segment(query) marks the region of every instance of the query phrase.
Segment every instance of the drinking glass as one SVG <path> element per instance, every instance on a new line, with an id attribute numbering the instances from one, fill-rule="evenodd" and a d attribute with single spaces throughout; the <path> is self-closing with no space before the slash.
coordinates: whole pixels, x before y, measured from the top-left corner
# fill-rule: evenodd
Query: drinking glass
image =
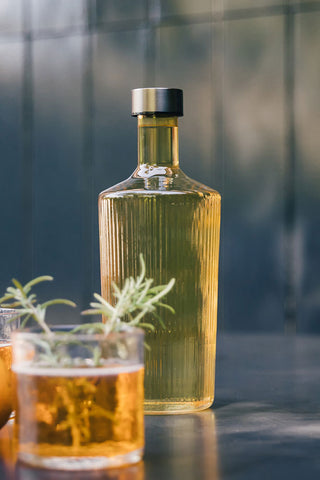
<path id="1" fill-rule="evenodd" d="M 143 331 L 137 328 L 130 328 L 124 332 L 105 335 L 99 334 L 63 333 L 55 331 L 51 335 L 35 332 L 17 332 L 13 334 L 13 370 L 16 376 L 17 397 L 15 431 L 15 435 L 18 445 L 18 458 L 24 462 L 34 466 L 64 470 L 84 470 L 114 467 L 135 463 L 141 460 L 144 448 L 143 385 L 144 376 L 143 353 Z"/>
<path id="2" fill-rule="evenodd" d="M 11 369 L 12 359 L 11 332 L 19 327 L 20 319 L 15 317 L 18 313 L 17 310 L 10 308 L 0 308 L 0 428 L 6 423 L 9 418 L 14 416 L 13 408 L 13 378 Z"/>

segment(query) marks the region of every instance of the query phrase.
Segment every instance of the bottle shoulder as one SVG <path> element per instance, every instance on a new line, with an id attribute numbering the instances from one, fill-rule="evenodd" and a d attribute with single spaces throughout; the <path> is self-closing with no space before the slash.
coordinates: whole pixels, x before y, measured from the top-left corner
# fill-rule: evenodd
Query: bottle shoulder
<path id="1" fill-rule="evenodd" d="M 210 196 L 214 196 L 220 199 L 220 194 L 216 190 L 188 177 L 182 170 L 177 169 L 166 174 L 156 174 L 140 177 L 136 174 L 137 170 L 127 179 L 101 192 L 99 196 L 100 199 L 111 197 L 119 197 L 137 195 L 141 195 L 145 196 L 157 194 L 170 195 L 192 195 L 201 197 Z"/>

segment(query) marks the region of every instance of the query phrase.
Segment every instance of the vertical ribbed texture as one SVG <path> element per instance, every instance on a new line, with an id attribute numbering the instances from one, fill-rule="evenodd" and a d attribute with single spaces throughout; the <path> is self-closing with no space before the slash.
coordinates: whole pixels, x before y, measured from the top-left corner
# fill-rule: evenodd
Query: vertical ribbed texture
<path id="1" fill-rule="evenodd" d="M 135 191 L 129 190 L 110 194 L 106 192 L 100 197 L 100 234 L 102 295 L 112 300 L 110 294 L 112 280 L 121 285 L 127 276 L 137 276 L 139 272 L 138 257 L 141 252 L 146 260 L 147 276 L 154 279 L 156 285 L 166 283 L 173 277 L 177 278 L 174 290 L 168 295 L 166 300 L 176 311 L 175 316 L 163 308 L 160 314 L 166 326 L 164 331 L 157 321 L 149 318 L 156 326 L 156 332 L 147 334 L 146 340 L 151 348 L 150 352 L 146 351 L 145 405 L 147 410 L 178 410 L 198 408 L 212 403 L 214 391 L 215 351 L 217 304 L 219 235 L 220 219 L 220 196 L 215 192 L 203 194 L 198 192 L 171 192 Z"/>

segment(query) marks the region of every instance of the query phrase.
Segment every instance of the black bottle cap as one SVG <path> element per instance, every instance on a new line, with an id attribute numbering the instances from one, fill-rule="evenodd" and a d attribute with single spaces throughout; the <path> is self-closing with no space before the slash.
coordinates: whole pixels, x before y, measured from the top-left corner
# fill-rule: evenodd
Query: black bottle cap
<path id="1" fill-rule="evenodd" d="M 181 89 L 171 88 L 160 88 L 156 87 L 154 88 L 138 88 L 132 90 L 132 116 L 145 115 L 179 116 L 183 116 L 183 92 Z"/>

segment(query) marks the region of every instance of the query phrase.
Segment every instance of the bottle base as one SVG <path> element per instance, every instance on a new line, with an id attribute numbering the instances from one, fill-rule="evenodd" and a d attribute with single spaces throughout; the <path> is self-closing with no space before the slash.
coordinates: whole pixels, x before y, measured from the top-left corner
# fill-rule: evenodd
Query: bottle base
<path id="1" fill-rule="evenodd" d="M 151 401 L 145 400 L 144 405 L 144 415 L 165 415 L 188 414 L 194 413 L 210 408 L 213 403 L 213 398 L 202 401 L 182 401 L 178 402 L 158 401 Z"/>

